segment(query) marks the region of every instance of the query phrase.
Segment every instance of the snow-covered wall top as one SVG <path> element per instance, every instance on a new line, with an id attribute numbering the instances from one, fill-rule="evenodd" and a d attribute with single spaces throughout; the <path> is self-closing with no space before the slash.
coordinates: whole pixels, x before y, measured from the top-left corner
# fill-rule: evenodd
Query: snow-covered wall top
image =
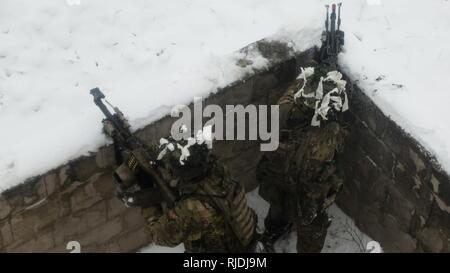
<path id="1" fill-rule="evenodd" d="M 276 1 L 171 0 L 167 1 L 78 0 L 5 0 L 0 2 L 0 124 L 0 191 L 15 185 L 31 176 L 40 174 L 69 160 L 95 150 L 106 142 L 101 133 L 101 114 L 92 102 L 89 90 L 99 86 L 111 102 L 116 103 L 127 115 L 136 129 L 166 114 L 173 105 L 190 102 L 194 96 L 206 95 L 265 65 L 267 60 L 258 56 L 248 56 L 253 62 L 253 66 L 241 67 L 234 64 L 243 54 L 234 52 L 248 44 L 274 33 L 282 26 L 294 22 L 303 26 L 310 25 L 310 10 L 300 9 L 298 0 Z M 303 49 L 309 47 L 318 39 L 304 39 Z M 315 19 L 317 30 L 313 33 L 319 33 L 319 18 Z"/>
<path id="2" fill-rule="evenodd" d="M 292 40 L 292 46 L 300 51 L 318 43 L 325 12 L 323 4 L 330 1 L 306 0 L 189 1 L 49 0 L 5 0 L 0 3 L 0 155 L 0 191 L 15 185 L 31 176 L 36 175 L 95 149 L 104 144 L 100 123 L 101 115 L 92 102 L 88 90 L 97 86 L 127 114 L 136 129 L 165 115 L 173 105 L 191 101 L 194 96 L 206 95 L 266 65 L 268 61 L 259 55 L 247 56 L 254 64 L 246 67 L 236 66 L 236 61 L 244 55 L 233 51 L 269 35 L 278 40 Z M 449 71 L 450 53 L 445 43 L 450 32 L 450 2 L 442 0 L 417 1 L 395 0 L 344 0 L 342 28 L 346 31 L 346 51 L 342 55 L 340 61 L 346 71 L 383 110 L 434 153 L 446 169 L 450 171 L 450 126 L 445 124 L 446 114 L 450 114 L 445 99 L 450 97 L 445 91 L 445 71 Z"/>
<path id="3" fill-rule="evenodd" d="M 450 116 L 450 110 L 448 103 L 450 92 L 446 78 L 450 68 L 450 48 L 447 44 L 450 40 L 450 2 L 446 0 L 431 0 L 427 1 L 413 0 L 371 0 L 364 3 L 355 0 L 343 2 L 346 7 L 344 28 L 346 32 L 346 53 L 342 55 L 340 61 L 345 71 L 357 83 L 385 114 L 389 116 L 435 155 L 445 169 L 449 172 L 450 168 L 450 126 L 448 120 Z"/>

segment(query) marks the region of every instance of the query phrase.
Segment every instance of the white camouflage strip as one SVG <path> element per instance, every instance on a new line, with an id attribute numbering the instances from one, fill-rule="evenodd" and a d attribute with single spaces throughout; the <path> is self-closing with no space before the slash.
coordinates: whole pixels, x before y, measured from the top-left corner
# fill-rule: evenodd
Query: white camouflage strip
<path id="1" fill-rule="evenodd" d="M 201 145 L 201 144 L 205 143 L 208 145 L 208 149 L 212 144 L 212 126 L 204 126 L 203 130 L 199 130 L 196 135 L 195 138 L 191 137 L 187 139 L 187 144 L 183 146 L 182 144 L 176 143 L 177 147 L 181 152 L 179 160 L 180 164 L 184 166 L 184 161 L 186 161 L 190 155 L 189 149 L 192 145 L 197 144 Z M 163 147 L 156 160 L 161 160 L 167 153 L 168 150 L 172 152 L 175 148 L 174 144 L 170 142 L 165 138 L 161 138 L 159 148 Z"/>
<path id="2" fill-rule="evenodd" d="M 301 72 L 297 79 L 303 79 L 303 84 L 301 88 L 294 94 L 294 98 L 295 100 L 298 98 L 304 97 L 307 98 L 311 98 L 315 95 L 313 94 L 305 94 L 304 90 L 304 86 L 305 88 L 307 82 L 307 78 L 312 77 L 310 76 L 314 75 L 314 67 L 309 67 L 305 68 L 301 67 Z"/>
<path id="3" fill-rule="evenodd" d="M 301 68 L 301 72 L 297 79 L 303 79 L 303 84 L 299 91 L 294 95 L 294 99 L 297 100 L 297 98 L 313 98 L 316 100 L 315 105 L 315 111 L 313 117 L 311 121 L 311 126 L 320 126 L 320 120 L 328 120 L 327 115 L 332 106 L 333 110 L 344 112 L 349 109 L 348 98 L 346 92 L 346 81 L 342 79 L 342 74 L 338 71 L 334 71 L 328 72 L 326 78 L 321 77 L 319 82 L 317 88 L 314 93 L 306 94 L 304 89 L 307 82 L 307 78 L 311 77 L 314 73 L 314 67 L 308 67 L 306 68 Z M 324 96 L 323 93 L 323 81 L 330 81 L 334 83 L 336 87 Z M 342 93 L 345 96 L 343 101 L 341 97 Z"/>

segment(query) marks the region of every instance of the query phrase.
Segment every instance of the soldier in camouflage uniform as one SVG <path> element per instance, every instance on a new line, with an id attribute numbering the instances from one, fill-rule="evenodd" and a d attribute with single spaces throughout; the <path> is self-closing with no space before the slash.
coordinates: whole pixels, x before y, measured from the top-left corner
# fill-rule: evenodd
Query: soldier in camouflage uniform
<path id="1" fill-rule="evenodd" d="M 158 153 L 156 146 L 147 146 L 134 138 L 130 132 L 128 122 L 118 108 L 114 108 L 115 114 L 111 114 L 101 100 L 104 96 L 99 89 L 92 89 L 91 93 L 95 101 L 107 118 L 103 120 L 103 127 L 104 133 L 113 139 L 115 156 L 117 167 L 113 174 L 113 178 L 117 185 L 117 197 L 121 199 L 126 206 L 143 207 L 143 215 L 148 220 L 147 228 L 151 241 L 159 245 L 172 247 L 183 243 L 187 252 L 252 252 L 256 246 L 256 227 L 257 217 L 253 210 L 248 206 L 244 189 L 241 184 L 231 179 L 229 174 L 225 167 L 211 154 L 207 144 L 211 139 L 211 135 L 200 130 L 196 136 L 177 142 L 171 138 L 167 140 L 162 138 L 159 143 L 162 150 Z M 153 164 L 148 168 L 153 168 L 151 172 L 147 172 L 140 165 L 143 160 L 149 160 L 148 164 Z M 166 180 L 166 187 L 159 187 L 153 182 L 158 181 L 159 186 L 161 180 Z M 137 155 L 143 158 L 138 160 Z"/>
<path id="2" fill-rule="evenodd" d="M 177 143 L 168 143 L 172 149 L 165 149 L 162 159 L 167 171 L 166 178 L 171 180 L 172 185 L 176 184 L 180 197 L 174 207 L 163 212 L 160 207 L 154 207 L 144 210 L 147 215 L 147 230 L 153 242 L 159 245 L 171 247 L 184 243 L 186 252 L 252 252 L 255 244 L 256 215 L 252 209 L 248 207 L 244 189 L 241 184 L 231 179 L 229 174 L 225 167 L 221 164 L 210 154 L 209 150 L 205 144 L 194 144 L 189 146 L 184 146 L 184 150 L 188 149 L 189 156 L 182 160 L 183 154 L 182 150 L 177 148 Z"/>
<path id="3" fill-rule="evenodd" d="M 326 210 L 333 202 L 343 183 L 342 175 L 338 174 L 335 165 L 337 156 L 343 145 L 346 132 L 342 120 L 342 112 L 348 109 L 347 96 L 345 92 L 345 81 L 341 79 L 342 75 L 336 71 L 332 72 L 325 67 L 320 67 L 314 62 L 312 67 L 303 70 L 297 80 L 287 91 L 278 102 L 280 109 L 280 146 L 275 152 L 266 152 L 258 165 L 257 176 L 261 184 L 260 189 L 260 195 L 270 203 L 270 209 L 265 222 L 266 230 L 263 236 L 263 240 L 268 247 L 295 225 L 297 230 L 297 252 L 320 252 L 322 248 L 330 222 Z"/>

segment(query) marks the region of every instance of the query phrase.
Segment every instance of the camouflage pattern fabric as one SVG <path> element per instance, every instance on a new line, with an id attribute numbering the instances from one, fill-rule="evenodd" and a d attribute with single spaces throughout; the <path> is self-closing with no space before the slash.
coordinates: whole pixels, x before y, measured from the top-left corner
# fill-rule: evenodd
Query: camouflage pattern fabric
<path id="1" fill-rule="evenodd" d="M 207 184 L 209 188 L 214 190 L 214 196 L 218 198 L 222 198 L 226 199 L 226 196 L 238 196 L 245 199 L 245 194 L 242 187 L 234 187 L 233 183 L 224 167 L 220 166 L 216 166 L 207 176 L 198 181 L 180 181 L 180 190 L 183 197 L 176 203 L 175 207 L 166 211 L 148 218 L 147 230 L 153 242 L 159 245 L 173 247 L 183 243 L 185 247 L 186 252 L 212 252 L 216 253 L 231 252 L 247 252 L 251 250 L 250 241 L 253 241 L 253 237 L 256 229 L 256 214 L 246 205 L 246 200 L 238 201 L 239 207 L 233 206 L 229 207 L 231 213 L 242 215 L 248 213 L 241 218 L 244 224 L 249 223 L 247 231 L 244 231 L 243 236 L 249 236 L 248 245 L 241 246 L 227 222 L 223 213 L 212 200 L 203 188 Z M 158 209 L 153 211 L 158 213 Z"/>
<path id="2" fill-rule="evenodd" d="M 319 128 L 310 126 L 311 119 L 315 111 L 304 104 L 294 102 L 294 93 L 300 82 L 295 82 L 280 99 L 278 103 L 280 108 L 280 127 L 281 131 L 279 148 L 275 151 L 265 153 L 257 167 L 257 177 L 261 184 L 259 192 L 262 197 L 270 203 L 270 208 L 266 221 L 266 232 L 274 234 L 278 233 L 291 223 L 297 225 L 298 237 L 297 252 L 320 252 L 324 241 L 329 224 L 325 209 L 332 204 L 343 183 L 342 175 L 336 169 L 335 164 L 337 157 L 337 152 L 341 150 L 345 139 L 346 131 L 339 121 L 324 122 Z"/>

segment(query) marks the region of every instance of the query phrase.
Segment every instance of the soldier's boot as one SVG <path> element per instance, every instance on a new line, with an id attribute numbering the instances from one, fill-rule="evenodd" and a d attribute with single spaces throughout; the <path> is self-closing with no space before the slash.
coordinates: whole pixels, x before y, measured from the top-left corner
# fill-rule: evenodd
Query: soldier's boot
<path id="1" fill-rule="evenodd" d="M 306 226 L 311 225 L 315 220 L 320 212 L 316 202 L 312 200 L 308 202 L 302 202 L 304 203 L 300 205 L 299 211 L 300 210 L 299 220 L 301 225 Z"/>
<path id="2" fill-rule="evenodd" d="M 327 231 L 331 223 L 326 212 L 320 214 L 308 225 L 303 225 L 300 220 L 297 226 L 297 253 L 320 253 L 323 247 L 327 233 Z"/>
<path id="3" fill-rule="evenodd" d="M 274 247 L 275 242 L 281 238 L 286 235 L 292 230 L 293 226 L 293 224 L 288 222 L 280 222 L 282 221 L 275 222 L 272 218 L 271 220 L 270 213 L 265 220 L 265 227 L 266 227 L 265 231 L 261 237 L 261 241 L 268 252 L 275 252 Z"/>

